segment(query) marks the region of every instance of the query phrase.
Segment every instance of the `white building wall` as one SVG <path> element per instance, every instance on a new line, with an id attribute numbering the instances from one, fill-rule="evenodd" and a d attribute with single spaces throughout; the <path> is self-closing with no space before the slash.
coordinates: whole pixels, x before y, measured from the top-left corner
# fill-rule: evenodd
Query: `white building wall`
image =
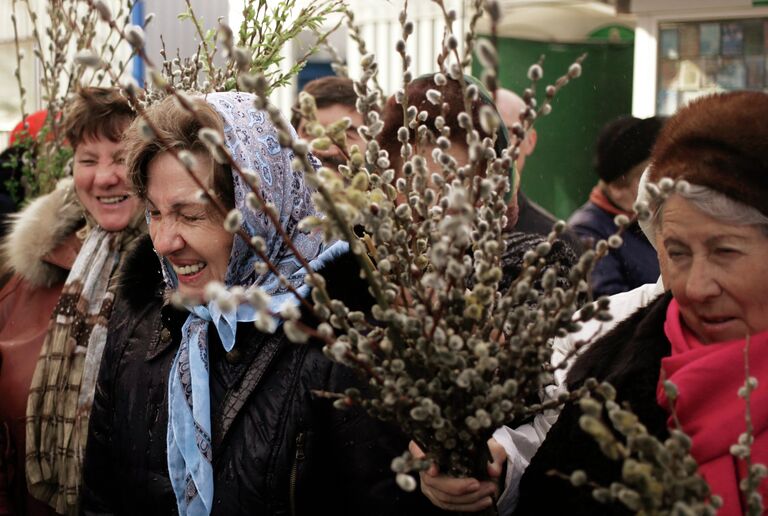
<path id="1" fill-rule="evenodd" d="M 194 25 L 191 20 L 179 20 L 177 16 L 187 10 L 185 0 L 144 0 L 144 14 L 155 13 L 154 19 L 146 28 L 147 54 L 155 64 L 159 64 L 161 60 L 160 50 L 161 46 L 160 34 L 164 39 L 169 58 L 175 56 L 178 48 L 182 58 L 191 56 L 195 53 L 200 42 Z M 230 6 L 227 2 L 214 2 L 207 0 L 191 0 L 191 4 L 197 18 L 201 20 L 202 30 L 216 29 L 220 16 L 226 22 L 229 16 Z M 241 11 L 243 2 L 239 2 Z"/>
<path id="2" fill-rule="evenodd" d="M 350 0 L 350 6 L 355 15 L 355 22 L 360 28 L 364 37 L 367 52 L 375 54 L 379 68 L 379 80 L 384 91 L 388 95 L 393 93 L 402 86 L 402 61 L 394 46 L 401 35 L 401 29 L 398 18 L 404 4 L 404 0 L 392 0 L 387 2 L 366 0 Z M 428 0 L 411 0 L 409 3 L 408 16 L 415 26 L 414 34 L 409 37 L 407 49 L 412 57 L 411 70 L 414 76 L 437 71 L 436 60 L 442 49 L 443 31 L 445 26 L 443 14 L 435 4 Z M 455 9 L 459 17 L 454 24 L 455 35 L 459 40 L 459 52 L 463 53 L 466 24 L 471 13 L 461 0 L 445 0 L 446 9 Z M 348 43 L 348 63 L 350 76 L 357 79 L 362 71 L 359 64 L 361 56 L 356 43 L 349 38 Z"/>

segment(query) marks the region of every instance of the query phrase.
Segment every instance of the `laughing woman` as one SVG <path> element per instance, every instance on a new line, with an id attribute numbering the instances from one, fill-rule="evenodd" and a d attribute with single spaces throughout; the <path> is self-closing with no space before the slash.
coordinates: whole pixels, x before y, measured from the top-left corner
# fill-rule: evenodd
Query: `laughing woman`
<path id="1" fill-rule="evenodd" d="M 97 372 L 106 337 L 106 321 L 113 305 L 116 273 L 125 251 L 144 226 L 137 198 L 131 194 L 122 157 L 121 134 L 135 116 L 127 101 L 115 90 L 87 87 L 74 96 L 63 117 L 66 137 L 73 150 L 73 177 L 62 181 L 54 192 L 35 199 L 16 217 L 3 245 L 3 262 L 14 273 L 0 292 L 0 435 L 7 427 L 12 445 L 0 452 L 0 475 L 12 478 L 8 496 L 11 514 L 77 513 L 83 451 Z M 3 514 L 3 487 L 0 481 L 0 514 Z M 11 448 L 14 454 L 2 453 Z"/>
<path id="2" fill-rule="evenodd" d="M 273 309 L 295 299 L 272 274 L 254 268 L 257 259 L 240 236 L 225 231 L 221 216 L 198 195 L 198 186 L 168 149 L 190 151 L 196 158 L 195 176 L 214 189 L 227 209 L 238 208 L 244 215 L 241 230 L 265 240 L 269 258 L 296 287 L 303 285 L 304 271 L 265 214 L 246 208 L 247 186 L 230 168 L 216 163 L 198 137 L 201 122 L 219 132 L 239 167 L 257 174 L 263 196 L 275 206 L 282 228 L 325 279 L 331 297 L 346 298 L 347 306 L 361 306 L 366 289 L 349 271 L 355 262 L 348 254 L 339 255 L 337 245 L 326 249 L 318 236 L 297 232 L 298 221 L 315 211 L 301 172 L 292 169 L 293 153 L 279 146 L 277 133 L 265 113 L 254 109 L 252 95 L 220 92 L 195 101 L 198 118 L 189 114 L 168 98 L 146 114 L 166 146 L 142 140 L 136 123 L 127 133 L 128 165 L 135 190 L 146 202 L 150 237 L 127 262 L 120 301 L 110 322 L 109 341 L 100 374 L 89 436 L 85 470 L 86 491 L 84 505 L 87 513 L 274 514 L 425 514 L 417 497 L 398 490 L 388 465 L 405 447 L 408 441 L 356 411 L 336 411 L 327 399 L 313 397 L 313 390 L 340 391 L 356 383 L 351 371 L 326 359 L 317 344 L 293 345 L 279 327 L 275 334 L 260 333 L 247 306 L 222 313 L 215 304 L 197 304 L 181 312 L 168 302 L 168 293 L 175 289 L 188 298 L 200 298 L 208 282 L 217 281 L 229 286 L 258 286 L 271 295 Z"/>

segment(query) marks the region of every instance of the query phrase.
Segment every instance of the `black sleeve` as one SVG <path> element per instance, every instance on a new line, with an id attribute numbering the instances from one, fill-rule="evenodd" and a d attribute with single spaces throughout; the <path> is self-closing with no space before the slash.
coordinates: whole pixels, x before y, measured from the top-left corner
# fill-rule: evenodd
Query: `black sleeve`
<path id="1" fill-rule="evenodd" d="M 107 340 L 103 354 L 92 406 L 83 469 L 83 485 L 81 501 L 82 512 L 87 515 L 115 514 L 118 510 L 116 487 L 119 483 L 121 473 L 115 469 L 116 461 L 112 446 L 112 440 L 114 421 L 113 398 L 115 377 L 120 359 L 128 338 L 124 314 L 128 311 L 118 303 L 115 307 L 109 323 Z"/>
<path id="2" fill-rule="evenodd" d="M 356 407 L 342 410 L 334 408 L 329 400 L 317 400 L 329 423 L 326 439 L 331 450 L 330 456 L 337 458 L 331 465 L 340 485 L 345 486 L 344 493 L 345 502 L 344 513 L 389 516 L 399 516 L 447 514 L 431 504 L 418 488 L 412 492 L 405 492 L 395 483 L 395 475 L 391 469 L 391 461 L 407 450 L 409 439 L 396 427 L 369 416 L 363 409 Z M 332 364 L 327 389 L 332 392 L 341 392 L 350 387 L 360 387 L 360 381 L 352 370 L 339 364 Z"/>
<path id="3" fill-rule="evenodd" d="M 621 462 L 608 460 L 600 450 L 595 440 L 580 428 L 578 422 L 582 411 L 574 404 L 568 404 L 563 409 L 557 421 L 549 431 L 546 438 L 523 475 L 519 488 L 520 496 L 514 515 L 565 514 L 577 516 L 608 515 L 627 515 L 632 513 L 618 503 L 602 504 L 593 499 L 589 486 L 573 487 L 569 481 L 548 473 L 555 471 L 567 475 L 578 469 L 585 470 L 590 480 L 606 486 L 621 476 Z"/>

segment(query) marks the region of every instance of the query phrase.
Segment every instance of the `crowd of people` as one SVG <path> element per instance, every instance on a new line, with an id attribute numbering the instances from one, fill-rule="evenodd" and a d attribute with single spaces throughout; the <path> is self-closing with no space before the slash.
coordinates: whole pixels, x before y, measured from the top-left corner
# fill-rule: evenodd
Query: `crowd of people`
<path id="1" fill-rule="evenodd" d="M 488 444 L 491 458 L 486 479 L 448 477 L 434 465 L 420 474 L 420 489 L 407 493 L 397 485 L 389 463 L 409 445 L 409 436 L 355 408 L 340 412 L 316 391 L 341 392 L 362 383 L 350 370 L 326 357 L 318 346 L 292 345 L 280 327 L 272 334 L 248 304 L 227 312 L 201 299 L 207 284 L 263 288 L 273 314 L 293 303 L 307 328 L 317 324 L 290 291 L 303 285 L 307 272 L 295 250 L 323 277 L 331 297 L 366 313 L 374 303 L 345 241 L 326 245 L 318 234 L 299 232 L 299 220 L 316 213 L 308 185 L 268 114 L 255 108 L 252 94 L 227 91 L 193 99 L 194 115 L 170 97 L 150 107 L 140 121 L 120 91 L 85 87 L 70 102 L 64 117 L 67 141 L 74 151 L 72 176 L 10 217 L 4 239 L 0 317 L 0 514 L 351 514 L 414 515 L 480 511 L 496 504 L 501 514 L 600 514 L 626 511 L 618 503 L 598 505 L 591 494 L 548 472 L 582 469 L 597 482 L 609 483 L 621 474 L 579 425 L 580 409 L 573 402 L 497 429 Z M 581 252 L 617 232 L 615 216 L 629 217 L 622 246 L 611 249 L 592 271 L 589 299 L 609 294 L 613 321 L 592 321 L 573 334 L 554 340 L 553 364 L 568 360 L 541 397 L 550 400 L 592 378 L 612 383 L 619 402 L 631 407 L 652 435 L 666 439 L 673 423 L 662 380 L 671 379 L 678 387 L 675 419 L 693 440 L 692 453 L 711 489 L 723 499 L 723 514 L 742 514 L 746 500 L 738 487 L 746 472 L 728 451 L 742 431 L 744 409 L 735 396 L 744 381 L 744 345 L 751 341 L 750 370 L 757 379 L 765 378 L 768 356 L 760 348 L 768 337 L 768 303 L 761 298 L 768 282 L 768 97 L 765 93 L 734 91 L 696 100 L 669 119 L 622 117 L 605 125 L 596 144 L 595 171 L 599 179 L 586 204 L 574 213 L 546 259 L 567 273 Z M 517 277 L 525 252 L 541 245 L 557 220 L 523 193 L 520 178 L 536 147 L 537 133 L 527 130 L 510 176 L 503 265 L 505 278 Z M 451 154 L 457 167 L 468 163 L 469 149 L 458 120 L 464 107 L 459 82 L 449 79 L 441 91 L 447 114 L 428 99 L 434 76 L 413 79 L 406 94 L 433 130 L 438 116 L 452 128 Z M 328 125 L 348 116 L 347 145 L 366 146 L 357 128 L 363 125 L 352 80 L 329 76 L 310 82 L 304 89 L 315 97 L 318 123 Z M 491 106 L 503 122 L 494 137 L 498 153 L 509 146 L 525 102 L 508 89 L 486 95 L 480 87 L 470 113 L 479 129 L 482 106 Z M 203 126 L 219 133 L 238 168 L 254 173 L 280 224 L 249 207 L 247 183 L 200 139 Z M 393 96 L 380 109 L 384 128 L 378 139 L 396 171 L 402 168 L 398 130 L 403 124 L 404 111 Z M 753 462 L 768 462 L 768 412 L 760 388 L 752 396 Z M 344 150 L 334 145 L 308 156 L 334 171 L 348 160 Z M 246 238 L 266 242 L 264 251 L 287 282 L 259 266 Z M 414 154 L 423 156 L 434 174 L 444 170 L 431 159 L 435 145 L 417 141 L 411 131 Z M 652 196 L 648 182 L 685 181 L 665 196 Z M 312 139 L 297 104 L 290 120 L 300 138 Z M 245 216 L 234 233 L 223 226 L 225 214 L 236 207 Z M 199 194 L 201 184 L 218 193 L 224 212 Z M 182 309 L 170 299 L 176 290 L 188 301 Z M 649 221 L 634 216 L 638 205 L 651 211 Z M 194 178 L 177 157 L 182 153 L 190 157 Z M 429 452 L 410 442 L 410 451 L 417 457 Z M 294 245 L 289 248 L 278 232 L 287 233 Z M 158 138 L 146 139 L 147 123 Z M 591 344 L 574 353 L 582 340 Z"/>

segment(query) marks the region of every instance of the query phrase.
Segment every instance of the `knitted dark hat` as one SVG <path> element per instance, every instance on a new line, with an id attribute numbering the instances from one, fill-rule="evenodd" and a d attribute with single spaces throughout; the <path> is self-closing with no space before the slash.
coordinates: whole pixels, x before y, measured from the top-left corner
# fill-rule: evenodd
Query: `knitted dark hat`
<path id="1" fill-rule="evenodd" d="M 606 124 L 601 131 L 597 141 L 594 164 L 597 175 L 607 183 L 613 182 L 629 172 L 632 168 L 646 160 L 650 157 L 652 147 L 665 120 L 660 117 L 641 119 L 630 116 L 623 116 Z"/>
<path id="2" fill-rule="evenodd" d="M 740 91 L 713 95 L 698 99 L 682 109 L 669 120 L 661 132 L 652 153 L 650 180 L 657 183 L 660 178 L 684 179 L 693 184 L 698 184 L 719 192 L 734 200 L 753 207 L 768 216 L 768 93 Z"/>

